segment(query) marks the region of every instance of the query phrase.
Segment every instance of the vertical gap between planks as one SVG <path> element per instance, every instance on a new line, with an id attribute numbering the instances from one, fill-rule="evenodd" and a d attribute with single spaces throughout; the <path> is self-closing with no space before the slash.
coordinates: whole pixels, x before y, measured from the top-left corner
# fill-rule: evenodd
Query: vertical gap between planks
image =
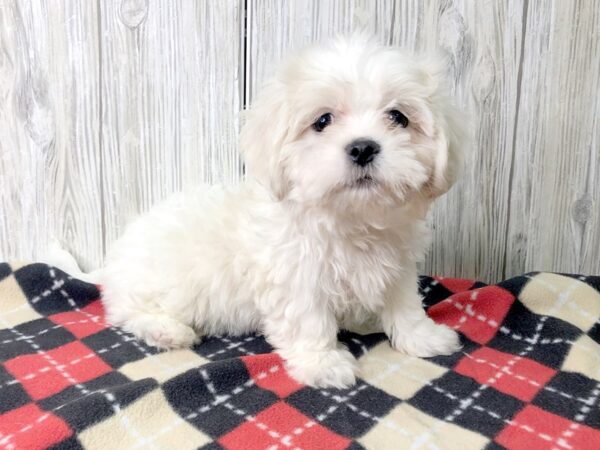
<path id="1" fill-rule="evenodd" d="M 102 0 L 97 0 L 97 22 L 98 44 L 98 99 L 99 117 L 98 129 L 99 167 L 99 175 L 100 203 L 100 224 L 102 236 L 101 241 L 101 252 L 100 261 L 97 261 L 97 268 L 103 266 L 106 252 L 106 235 L 105 210 L 104 169 L 104 163 L 105 161 L 103 147 L 103 106 L 102 87 L 103 83 L 102 70 L 103 65 L 102 42 Z"/>
<path id="2" fill-rule="evenodd" d="M 527 34 L 528 6 L 529 0 L 525 0 L 523 4 L 521 42 L 520 56 L 519 58 L 515 102 L 515 115 L 513 127 L 513 131 L 511 155 L 511 162 L 508 181 L 507 214 L 507 218 L 505 226 L 505 239 L 503 263 L 501 279 L 506 279 L 507 266 L 509 257 L 508 253 L 510 236 L 509 237 L 510 228 L 510 224 L 512 216 L 511 212 L 512 210 L 511 205 L 513 189 L 513 182 L 515 166 L 517 134 L 518 134 L 521 92 L 525 46 L 526 32 Z"/>
<path id="3" fill-rule="evenodd" d="M 392 4 L 391 19 L 389 35 L 388 41 L 388 45 L 390 46 L 394 43 L 393 42 L 395 32 L 396 12 L 396 1 L 393 1 Z"/>
<path id="4" fill-rule="evenodd" d="M 250 78 L 247 76 L 248 64 L 248 0 L 243 0 L 243 14 L 241 30 L 242 34 L 242 90 L 241 95 L 242 99 L 241 103 L 242 111 L 245 111 L 248 106 L 248 97 L 247 78 Z"/>
<path id="5" fill-rule="evenodd" d="M 249 106 L 249 82 L 250 78 L 248 61 L 249 57 L 249 52 L 248 21 L 249 8 L 248 7 L 248 0 L 243 0 L 243 15 L 241 23 L 242 40 L 241 83 L 242 87 L 241 92 L 241 100 L 240 104 L 241 108 L 239 120 L 238 139 L 239 144 L 239 135 L 243 125 L 245 112 Z M 242 157 L 241 164 L 241 174 L 243 179 L 245 173 L 245 164 Z M 241 149 L 237 148 L 239 156 L 241 153 Z"/>

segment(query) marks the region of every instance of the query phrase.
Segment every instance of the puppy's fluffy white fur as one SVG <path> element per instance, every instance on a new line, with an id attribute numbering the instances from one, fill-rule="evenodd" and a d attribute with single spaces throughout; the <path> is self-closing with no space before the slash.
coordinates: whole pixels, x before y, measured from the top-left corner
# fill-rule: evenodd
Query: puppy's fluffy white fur
<path id="1" fill-rule="evenodd" d="M 441 68 L 436 64 L 360 37 L 336 40 L 328 46 L 309 48 L 286 61 L 253 103 L 242 131 L 241 148 L 246 164 L 246 181 L 234 187 L 205 186 L 172 197 L 132 223 L 108 253 L 107 265 L 102 271 L 103 297 L 109 321 L 123 328 L 151 345 L 166 349 L 190 346 L 202 335 L 261 332 L 286 361 L 289 372 L 297 381 L 319 387 L 345 387 L 355 382 L 356 364 L 351 353 L 337 342 L 338 329 L 370 318 L 382 327 L 396 350 L 422 357 L 454 353 L 460 346 L 456 332 L 429 319 L 421 308 L 415 265 L 429 244 L 425 217 L 432 200 L 451 187 L 461 163 L 462 119 L 444 92 Z M 353 162 L 345 147 L 358 138 L 369 138 L 382 147 L 372 162 L 363 167 Z M 406 127 L 393 121 L 390 111 L 398 110 L 410 120 Z M 319 132 L 311 125 L 328 112 L 329 125 Z"/>

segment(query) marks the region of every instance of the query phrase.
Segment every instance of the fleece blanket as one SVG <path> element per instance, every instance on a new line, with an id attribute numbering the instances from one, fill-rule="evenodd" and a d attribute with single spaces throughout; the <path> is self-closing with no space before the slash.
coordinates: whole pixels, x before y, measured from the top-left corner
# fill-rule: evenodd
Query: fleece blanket
<path id="1" fill-rule="evenodd" d="M 342 331 L 340 338 L 359 359 L 362 377 L 354 387 L 345 390 L 325 389 L 319 390 L 299 385 L 287 375 L 281 360 L 261 336 L 212 337 L 188 350 L 159 352 L 106 323 L 97 287 L 72 278 L 59 270 L 43 264 L 18 265 L 0 264 L 0 448 L 13 449 L 118 449 L 122 448 L 185 449 L 437 449 L 600 449 L 600 277 L 531 273 L 493 285 L 459 279 L 421 277 L 421 290 L 428 313 L 436 321 L 445 323 L 461 332 L 464 348 L 453 356 L 420 359 L 393 352 L 383 334 L 359 335 Z"/>

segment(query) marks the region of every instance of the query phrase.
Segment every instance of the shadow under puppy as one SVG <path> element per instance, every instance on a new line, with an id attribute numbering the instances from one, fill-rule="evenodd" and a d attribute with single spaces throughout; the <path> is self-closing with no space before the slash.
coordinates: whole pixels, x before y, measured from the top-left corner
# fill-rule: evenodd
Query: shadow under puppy
<path id="1" fill-rule="evenodd" d="M 418 293 L 416 265 L 429 243 L 426 215 L 433 200 L 451 187 L 461 164 L 462 118 L 445 94 L 440 62 L 415 57 L 359 36 L 304 50 L 288 59 L 263 89 L 249 111 L 241 136 L 241 148 L 246 164 L 246 179 L 237 187 L 204 186 L 175 195 L 134 221 L 110 249 L 106 266 L 100 272 L 108 320 L 153 346 L 166 349 L 192 346 L 201 335 L 261 332 L 286 362 L 288 372 L 299 382 L 318 387 L 347 387 L 355 382 L 356 360 L 337 340 L 338 329 L 373 317 L 398 351 L 422 357 L 453 353 L 461 347 L 457 333 L 445 326 L 436 324 L 424 313 Z"/>

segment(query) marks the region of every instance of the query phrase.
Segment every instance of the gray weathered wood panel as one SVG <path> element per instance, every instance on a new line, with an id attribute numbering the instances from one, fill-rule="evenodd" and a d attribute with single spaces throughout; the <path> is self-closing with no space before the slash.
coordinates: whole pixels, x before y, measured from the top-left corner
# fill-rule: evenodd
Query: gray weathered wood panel
<path id="1" fill-rule="evenodd" d="M 467 159 L 465 176 L 448 195 L 439 200 L 431 216 L 435 239 L 423 271 L 451 276 L 474 277 L 490 281 L 532 270 L 600 273 L 600 120 L 600 0 L 563 2 L 558 0 L 477 2 L 466 0 L 220 0 L 100 0 L 96 1 L 0 0 L 0 259 L 35 258 L 55 236 L 88 268 L 101 264 L 103 252 L 131 218 L 171 192 L 199 182 L 234 182 L 241 177 L 242 167 L 236 150 L 242 104 L 249 102 L 280 59 L 292 49 L 341 33 L 365 28 L 387 42 L 418 50 L 440 49 L 450 57 L 449 71 L 457 98 L 473 120 L 474 145 Z"/>
<path id="2" fill-rule="evenodd" d="M 543 0 L 529 3 L 527 16 L 522 78 L 518 114 L 515 118 L 517 133 L 514 148 L 514 175 L 511 192 L 512 201 L 506 258 L 508 275 L 534 270 L 550 270 L 577 273 L 600 273 L 600 27 L 600 1 L 575 1 Z"/>
<path id="3" fill-rule="evenodd" d="M 214 2 L 183 0 L 139 1 L 101 0 L 102 115 L 101 125 L 102 179 L 103 183 L 105 240 L 107 245 L 117 237 L 130 219 L 170 193 L 199 182 L 236 181 L 241 175 L 241 166 L 237 152 L 242 83 L 240 77 L 242 70 L 241 52 L 243 4 L 238 0 Z"/>
<path id="4" fill-rule="evenodd" d="M 69 244 L 70 249 L 84 265 L 95 264 L 101 259 L 102 247 L 99 142 L 98 70 L 99 64 L 96 2 L 64 1 L 58 5 L 51 1 L 18 1 L 0 0 L 0 259 L 18 258 L 31 259 L 45 249 L 50 238 L 57 236 Z"/>

